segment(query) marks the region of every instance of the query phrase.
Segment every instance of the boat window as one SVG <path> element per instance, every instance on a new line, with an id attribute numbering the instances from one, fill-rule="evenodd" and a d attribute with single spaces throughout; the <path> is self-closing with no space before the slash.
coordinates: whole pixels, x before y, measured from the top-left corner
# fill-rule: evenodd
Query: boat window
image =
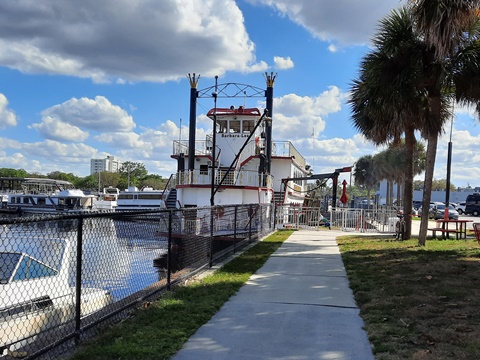
<path id="1" fill-rule="evenodd" d="M 240 133 L 240 121 L 238 120 L 231 120 L 229 124 L 231 134 L 232 133 Z"/>
<path id="2" fill-rule="evenodd" d="M 8 283 L 9 279 L 10 279 L 21 256 L 21 254 L 19 253 L 0 253 L 0 262 L 2 265 L 0 268 L 0 284 L 4 284 Z"/>
<path id="3" fill-rule="evenodd" d="M 225 120 L 218 120 L 217 123 L 218 127 L 217 128 L 217 132 L 220 133 L 227 133 L 227 121 Z"/>
<path id="4" fill-rule="evenodd" d="M 162 198 L 162 194 L 160 193 L 158 194 L 140 194 L 138 195 L 138 199 L 147 200 L 161 200 Z"/>
<path id="5" fill-rule="evenodd" d="M 45 277 L 54 276 L 58 273 L 56 270 L 45 265 L 27 256 L 24 256 L 21 262 L 17 271 L 14 276 L 13 281 L 20 281 L 24 280 L 41 278 Z"/>
<path id="6" fill-rule="evenodd" d="M 253 131 L 254 126 L 254 122 L 251 120 L 243 120 L 242 125 L 243 132 L 250 133 L 252 131 Z"/>
<path id="7" fill-rule="evenodd" d="M 14 204 L 16 203 L 17 198 L 15 197 L 11 197 L 11 203 Z"/>
<path id="8" fill-rule="evenodd" d="M 119 200 L 126 199 L 133 199 L 133 194 L 119 194 L 118 198 Z"/>
<path id="9" fill-rule="evenodd" d="M 37 205 L 45 205 L 46 203 L 45 198 L 38 198 L 37 201 Z"/>

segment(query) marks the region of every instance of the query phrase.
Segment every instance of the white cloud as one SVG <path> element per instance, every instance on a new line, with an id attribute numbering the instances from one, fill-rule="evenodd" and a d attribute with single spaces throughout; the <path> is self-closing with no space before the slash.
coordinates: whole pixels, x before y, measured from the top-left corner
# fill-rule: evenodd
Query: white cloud
<path id="1" fill-rule="evenodd" d="M 331 113 L 338 112 L 341 108 L 341 103 L 342 95 L 340 91 L 337 87 L 331 87 L 329 90 L 314 98 L 306 96 L 302 97 L 295 94 L 290 94 L 274 99 L 274 111 L 273 118 L 274 124 L 273 129 L 273 136 L 276 138 L 289 139 L 310 138 L 314 129 L 316 135 L 320 134 L 325 128 L 325 121 L 323 117 Z"/>
<path id="2" fill-rule="evenodd" d="M 361 1 L 341 0 L 334 1 L 328 0 L 248 0 L 250 3 L 270 6 L 283 16 L 286 16 L 296 23 L 308 30 L 312 35 L 322 40 L 330 42 L 337 42 L 344 45 L 359 44 L 364 44 L 368 43 L 375 33 L 378 21 L 393 9 L 397 8 L 405 1 L 397 0 L 365 0 Z"/>
<path id="3" fill-rule="evenodd" d="M 143 148 L 141 149 L 147 148 L 151 149 L 151 145 L 141 140 L 139 135 L 133 132 L 109 132 L 107 133 L 103 133 L 95 137 L 95 139 L 102 142 L 107 143 L 116 148 Z"/>
<path id="4" fill-rule="evenodd" d="M 103 96 L 96 96 L 93 100 L 85 97 L 79 99 L 73 98 L 61 104 L 49 108 L 43 111 L 42 115 L 44 119 L 48 118 L 75 126 L 98 131 L 106 131 L 127 132 L 132 130 L 136 126 L 131 116 L 124 110 L 118 106 L 111 104 L 109 100 Z"/>
<path id="5" fill-rule="evenodd" d="M 0 150 L 1 148 L 5 149 L 10 148 L 15 149 L 19 149 L 21 148 L 21 144 L 19 141 L 12 139 L 1 137 L 0 138 Z"/>
<path id="6" fill-rule="evenodd" d="M 134 81 L 147 81 L 162 82 L 181 79 L 192 69 L 206 76 L 222 75 L 227 71 L 251 72 L 265 70 L 266 62 L 257 62 L 254 53 L 255 47 L 245 28 L 243 15 L 234 0 L 185 1 L 171 0 L 154 1 L 146 0 L 131 1 L 127 0 L 84 0 L 75 3 L 52 0 L 0 2 L 0 21 L 1 45 L 0 64 L 27 73 L 61 74 L 93 79 L 97 82 L 113 81 L 119 83 Z"/>
<path id="7" fill-rule="evenodd" d="M 15 126 L 17 125 L 17 121 L 15 113 L 12 110 L 8 109 L 8 101 L 5 95 L 1 93 L 0 94 L 0 129 L 4 129 L 11 126 Z"/>
<path id="8" fill-rule="evenodd" d="M 73 98 L 61 104 L 50 107 L 42 112 L 42 121 L 31 125 L 28 127 L 38 130 L 45 139 L 76 142 L 83 142 L 89 137 L 89 133 L 81 128 L 97 131 L 120 132 L 129 132 L 136 126 L 132 117 L 124 110 L 118 106 L 111 104 L 109 100 L 102 96 L 97 96 L 93 99 L 85 98 Z"/>
<path id="9" fill-rule="evenodd" d="M 289 69 L 294 67 L 294 64 L 290 57 L 283 57 L 275 56 L 274 59 L 275 68 L 281 70 Z"/>
<path id="10" fill-rule="evenodd" d="M 81 142 L 87 139 L 89 135 L 88 132 L 82 131 L 79 127 L 71 125 L 65 122 L 60 121 L 59 119 L 55 119 L 49 116 L 44 116 L 41 123 L 35 123 L 28 127 L 33 128 L 37 130 L 41 133 L 43 137 L 48 139 L 55 140 L 64 141 Z"/>

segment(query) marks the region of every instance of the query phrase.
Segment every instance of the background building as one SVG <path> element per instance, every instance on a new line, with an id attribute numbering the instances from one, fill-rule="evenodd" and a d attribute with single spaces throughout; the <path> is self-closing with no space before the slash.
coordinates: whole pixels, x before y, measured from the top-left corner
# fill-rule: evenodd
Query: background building
<path id="1" fill-rule="evenodd" d="M 95 174 L 95 173 L 107 171 L 110 172 L 118 172 L 118 171 L 122 165 L 122 162 L 121 162 L 113 156 L 107 156 L 106 158 L 102 159 L 91 159 L 90 172 L 91 175 Z"/>

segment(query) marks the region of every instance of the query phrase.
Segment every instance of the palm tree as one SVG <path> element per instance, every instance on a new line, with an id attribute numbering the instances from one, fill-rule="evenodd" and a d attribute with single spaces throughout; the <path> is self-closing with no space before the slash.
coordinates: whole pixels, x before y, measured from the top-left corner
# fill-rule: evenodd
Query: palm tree
<path id="1" fill-rule="evenodd" d="M 349 101 L 351 105 L 353 123 L 356 128 L 377 145 L 388 143 L 398 144 L 403 133 L 405 137 L 406 155 L 404 197 L 404 208 L 406 223 L 406 239 L 411 237 L 411 218 L 413 198 L 413 176 L 414 150 L 416 142 L 415 135 L 415 130 L 423 129 L 422 120 L 426 101 L 424 93 L 418 85 L 421 79 L 422 69 L 422 55 L 425 49 L 425 44 L 417 35 L 414 30 L 412 20 L 406 8 L 401 8 L 388 16 L 380 22 L 379 32 L 373 41 L 375 49 L 365 56 L 361 63 L 359 79 L 354 80 L 351 89 L 351 97 Z"/>
<path id="2" fill-rule="evenodd" d="M 353 175 L 355 180 L 355 185 L 363 185 L 367 190 L 367 194 L 369 200 L 371 191 L 375 186 L 378 182 L 378 180 L 375 176 L 374 167 L 374 159 L 372 155 L 366 155 L 359 158 L 355 164 L 355 167 Z"/>
<path id="3" fill-rule="evenodd" d="M 428 100 L 428 119 L 423 130 L 428 134 L 428 139 L 424 188 L 423 197 L 423 207 L 427 207 L 430 201 L 434 166 L 438 136 L 438 131 L 442 129 L 445 117 L 448 112 L 448 102 L 442 101 L 442 94 L 449 93 L 458 102 L 462 104 L 475 104 L 477 113 L 480 113 L 480 91 L 478 87 L 478 81 L 480 77 L 479 9 L 480 1 L 476 0 L 409 0 L 409 8 L 414 18 L 417 31 L 422 35 L 428 47 L 423 55 L 425 82 L 423 86 L 426 91 Z M 428 223 L 428 216 L 423 214 L 419 237 L 419 245 L 425 245 Z"/>

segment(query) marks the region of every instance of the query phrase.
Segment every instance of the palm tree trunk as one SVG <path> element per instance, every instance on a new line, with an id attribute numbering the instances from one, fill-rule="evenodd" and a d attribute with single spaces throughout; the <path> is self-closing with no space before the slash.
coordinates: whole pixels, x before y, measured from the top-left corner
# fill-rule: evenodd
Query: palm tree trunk
<path id="1" fill-rule="evenodd" d="M 414 154 L 416 142 L 415 134 L 414 133 L 414 129 L 409 127 L 410 128 L 405 129 L 406 162 L 407 165 L 405 171 L 404 190 L 403 197 L 404 217 L 406 225 L 405 239 L 411 239 L 412 216 L 413 194 L 414 168 Z"/>
<path id="2" fill-rule="evenodd" d="M 423 194 L 422 203 L 422 212 L 419 236 L 418 245 L 421 246 L 425 246 L 426 240 L 429 216 L 428 212 L 430 205 L 432 186 L 433 177 L 437 146 L 438 138 L 438 134 L 433 134 L 428 136 L 428 142 L 426 154 L 426 168 L 425 173 Z"/>

